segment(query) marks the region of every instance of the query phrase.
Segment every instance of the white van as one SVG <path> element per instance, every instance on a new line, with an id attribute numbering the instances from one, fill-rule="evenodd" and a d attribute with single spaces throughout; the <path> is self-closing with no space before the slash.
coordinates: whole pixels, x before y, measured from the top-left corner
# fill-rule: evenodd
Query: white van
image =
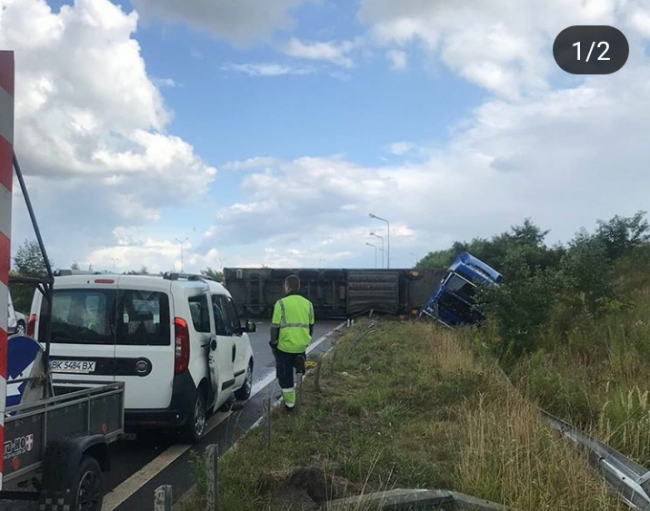
<path id="1" fill-rule="evenodd" d="M 204 434 L 207 416 L 233 398 L 244 401 L 249 398 L 252 390 L 253 354 L 247 332 L 255 332 L 255 324 L 249 322 L 242 328 L 231 296 L 223 286 L 204 277 L 180 274 L 167 274 L 163 277 L 122 275 L 69 275 L 55 278 L 51 328 L 51 367 L 56 379 L 102 382 L 125 381 L 125 415 L 127 427 L 171 427 L 181 429 L 188 441 L 197 442 Z M 27 331 L 42 336 L 41 321 L 48 309 L 41 293 L 36 290 Z"/>
<path id="2" fill-rule="evenodd" d="M 8 296 L 8 334 L 11 335 L 17 334 L 20 335 L 24 335 L 26 331 L 26 319 L 24 315 L 16 311 L 14 307 L 12 301 L 11 294 L 9 291 Z"/>

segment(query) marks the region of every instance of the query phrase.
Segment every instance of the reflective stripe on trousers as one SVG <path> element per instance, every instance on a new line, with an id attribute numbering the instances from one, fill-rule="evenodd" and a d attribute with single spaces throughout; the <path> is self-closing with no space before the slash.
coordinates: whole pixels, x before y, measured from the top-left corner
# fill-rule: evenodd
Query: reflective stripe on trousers
<path id="1" fill-rule="evenodd" d="M 289 408 L 294 408 L 296 400 L 296 395 L 295 386 L 287 389 L 282 389 L 283 401 L 285 405 Z"/>

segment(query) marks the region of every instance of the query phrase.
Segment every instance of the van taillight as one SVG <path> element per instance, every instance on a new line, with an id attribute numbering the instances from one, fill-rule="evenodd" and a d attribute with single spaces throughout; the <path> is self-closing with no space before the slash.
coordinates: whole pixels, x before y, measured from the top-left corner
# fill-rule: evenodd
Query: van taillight
<path id="1" fill-rule="evenodd" d="M 35 337 L 36 324 L 37 320 L 38 319 L 36 314 L 32 314 L 29 318 L 28 323 L 26 329 L 26 335 L 30 337 Z"/>
<path id="2" fill-rule="evenodd" d="M 175 318 L 174 322 L 175 330 L 175 373 L 178 374 L 185 372 L 188 368 L 190 352 L 189 337 L 189 332 L 187 322 L 183 319 L 179 318 Z"/>

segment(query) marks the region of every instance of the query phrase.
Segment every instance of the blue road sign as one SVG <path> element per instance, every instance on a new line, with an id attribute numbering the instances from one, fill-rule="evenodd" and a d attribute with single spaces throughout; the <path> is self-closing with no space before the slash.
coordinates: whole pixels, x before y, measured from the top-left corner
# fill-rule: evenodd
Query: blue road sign
<path id="1" fill-rule="evenodd" d="M 8 338 L 8 377 L 6 407 L 13 406 L 20 404 L 23 393 L 27 386 L 27 381 L 12 383 L 14 380 L 31 377 L 34 370 L 35 363 L 37 356 L 42 349 L 39 343 L 33 339 L 26 336 L 17 335 Z"/>

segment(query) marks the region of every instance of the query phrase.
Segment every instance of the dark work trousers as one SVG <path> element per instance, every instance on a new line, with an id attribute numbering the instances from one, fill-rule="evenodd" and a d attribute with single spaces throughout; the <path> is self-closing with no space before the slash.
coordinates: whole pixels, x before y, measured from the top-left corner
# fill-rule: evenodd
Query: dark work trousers
<path id="1" fill-rule="evenodd" d="M 290 389 L 294 387 L 294 370 L 296 367 L 296 357 L 303 357 L 303 365 L 306 358 L 306 353 L 297 354 L 287 353 L 277 349 L 274 351 L 276 362 L 276 372 L 280 387 L 283 389 Z"/>

